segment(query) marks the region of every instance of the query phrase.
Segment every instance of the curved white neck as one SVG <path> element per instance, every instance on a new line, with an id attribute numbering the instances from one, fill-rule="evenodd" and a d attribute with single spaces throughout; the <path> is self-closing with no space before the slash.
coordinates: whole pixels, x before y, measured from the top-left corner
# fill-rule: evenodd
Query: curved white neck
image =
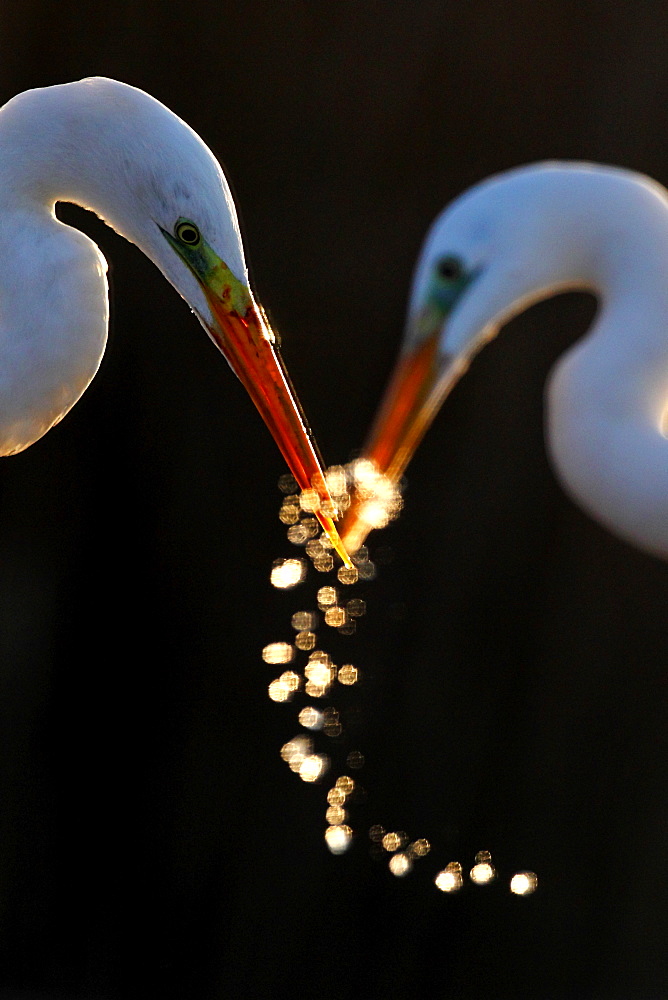
<path id="1" fill-rule="evenodd" d="M 596 248 L 592 265 L 594 287 L 602 304 L 590 332 L 560 359 L 548 380 L 548 445 L 561 480 L 579 504 L 618 535 L 651 553 L 668 559 L 668 441 L 663 435 L 668 407 L 668 204 L 659 189 L 630 199 L 620 218 L 612 215 L 604 224 L 605 244 Z"/>

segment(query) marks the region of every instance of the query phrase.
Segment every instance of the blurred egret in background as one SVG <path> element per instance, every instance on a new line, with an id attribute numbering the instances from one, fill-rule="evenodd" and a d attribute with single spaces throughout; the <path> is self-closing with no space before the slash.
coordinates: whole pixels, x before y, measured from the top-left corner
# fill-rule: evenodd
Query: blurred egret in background
<path id="1" fill-rule="evenodd" d="M 621 169 L 578 163 L 545 163 L 515 169 L 489 179 L 462 195 L 436 219 L 424 243 L 415 274 L 403 347 L 364 453 L 392 483 L 399 479 L 448 393 L 467 369 L 475 354 L 514 316 L 542 298 L 567 290 L 591 290 L 599 299 L 599 312 L 589 332 L 561 357 L 550 374 L 547 390 L 546 434 L 549 452 L 560 481 L 576 501 L 613 533 L 652 554 L 668 559 L 668 222 L 668 191 L 647 177 Z M 370 529 L 362 501 L 352 505 L 342 536 L 349 551 L 356 551 Z"/>
<path id="2" fill-rule="evenodd" d="M 98 369 L 107 339 L 108 295 L 105 258 L 89 237 L 57 220 L 54 211 L 56 201 L 71 201 L 93 211 L 147 255 L 187 301 L 249 393 L 302 489 L 316 489 L 320 504 L 315 513 L 337 551 L 348 562 L 332 520 L 336 513 L 324 479 L 322 465 L 281 359 L 273 331 L 251 292 L 235 207 L 220 165 L 196 133 L 163 105 L 140 90 L 110 79 L 95 78 L 26 92 L 10 100 L 0 112 L 0 455 L 11 455 L 29 447 L 59 421 L 78 400 Z"/>

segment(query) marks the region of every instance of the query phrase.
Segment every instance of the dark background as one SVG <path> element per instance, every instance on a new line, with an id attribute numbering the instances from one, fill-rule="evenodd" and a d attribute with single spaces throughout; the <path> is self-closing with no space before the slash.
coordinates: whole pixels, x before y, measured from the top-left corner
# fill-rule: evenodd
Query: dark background
<path id="1" fill-rule="evenodd" d="M 277 750 L 298 729 L 294 708 L 269 702 L 261 646 L 290 636 L 289 613 L 313 602 L 312 588 L 280 595 L 267 584 L 272 559 L 292 553 L 276 516 L 281 459 L 248 400 L 183 303 L 139 252 L 84 212 L 67 208 L 61 214 L 95 238 L 110 261 L 113 302 L 110 342 L 100 373 L 72 415 L 28 452 L 2 462 L 0 489 L 0 995 L 7 1000 L 165 998 L 585 998 L 651 1000 L 667 997 L 668 759 L 665 749 L 668 569 L 605 533 L 562 494 L 547 465 L 541 431 L 543 381 L 556 357 L 587 329 L 593 300 L 571 295 L 533 308 L 483 352 L 445 407 L 411 469 L 402 520 L 372 541 L 380 578 L 357 591 L 370 605 L 356 638 L 323 641 L 364 670 L 364 685 L 349 700 L 352 734 L 369 763 L 358 775 L 370 795 L 352 816 L 359 835 L 349 855 L 332 858 L 323 845 L 325 784 L 307 787 L 288 771 Z M 411 271 L 424 232 L 437 210 L 470 184 L 505 167 L 548 157 L 619 163 L 668 181 L 668 24 L 664 6 L 648 2 L 366 0 L 254 3 L 5 0 L 0 13 L 0 95 L 101 73 L 146 89 L 191 123 L 225 163 L 240 208 L 256 289 L 283 335 L 285 357 L 327 462 L 345 461 L 361 444 L 399 342 Z M 430 839 L 433 852 L 403 881 L 369 858 L 365 830 L 372 821 Z M 494 886 L 445 897 L 432 886 L 435 871 L 454 858 L 468 868 L 477 850 L 490 849 L 502 876 Z M 539 873 L 539 892 L 525 900 L 509 895 L 508 877 L 521 867 Z"/>

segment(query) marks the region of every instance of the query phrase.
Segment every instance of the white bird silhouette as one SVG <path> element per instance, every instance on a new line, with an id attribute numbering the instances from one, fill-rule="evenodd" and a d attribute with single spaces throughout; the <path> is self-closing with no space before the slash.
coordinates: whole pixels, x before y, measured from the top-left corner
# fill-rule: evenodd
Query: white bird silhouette
<path id="1" fill-rule="evenodd" d="M 319 519 L 342 557 L 347 559 L 330 516 L 333 509 L 318 456 L 278 352 L 274 334 L 250 289 L 235 207 L 219 163 L 196 133 L 163 105 L 140 90 L 107 78 L 92 78 L 69 84 L 31 90 L 17 96 L 0 109 L 0 456 L 25 450 L 62 418 L 82 394 L 98 368 L 106 344 L 108 320 L 106 261 L 95 244 L 82 233 L 61 223 L 53 214 L 56 201 L 70 201 L 92 210 L 152 259 L 192 308 L 250 394 L 302 489 L 315 487 L 321 500 Z"/>
<path id="2" fill-rule="evenodd" d="M 436 219 L 422 249 L 414 279 L 403 349 L 364 453 L 393 481 L 397 481 L 448 393 L 477 353 L 512 317 L 536 301 L 567 289 L 587 289 L 599 297 L 599 310 L 591 329 L 554 366 L 547 386 L 546 437 L 553 464 L 564 487 L 583 508 L 615 534 L 650 553 L 668 559 L 668 239 L 668 192 L 652 179 L 623 169 L 578 163 L 546 163 L 514 169 L 483 182 L 460 197 Z M 356 507 L 343 528 L 344 543 L 354 552 L 368 531 Z"/>

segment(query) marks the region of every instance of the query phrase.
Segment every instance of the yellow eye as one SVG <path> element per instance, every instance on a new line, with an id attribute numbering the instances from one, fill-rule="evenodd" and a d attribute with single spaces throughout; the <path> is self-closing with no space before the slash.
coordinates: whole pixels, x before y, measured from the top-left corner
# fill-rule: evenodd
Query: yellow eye
<path id="1" fill-rule="evenodd" d="M 175 230 L 175 236 L 183 243 L 191 247 L 199 244 L 201 237 L 199 230 L 192 222 L 186 221 L 182 221 L 177 224 Z"/>

